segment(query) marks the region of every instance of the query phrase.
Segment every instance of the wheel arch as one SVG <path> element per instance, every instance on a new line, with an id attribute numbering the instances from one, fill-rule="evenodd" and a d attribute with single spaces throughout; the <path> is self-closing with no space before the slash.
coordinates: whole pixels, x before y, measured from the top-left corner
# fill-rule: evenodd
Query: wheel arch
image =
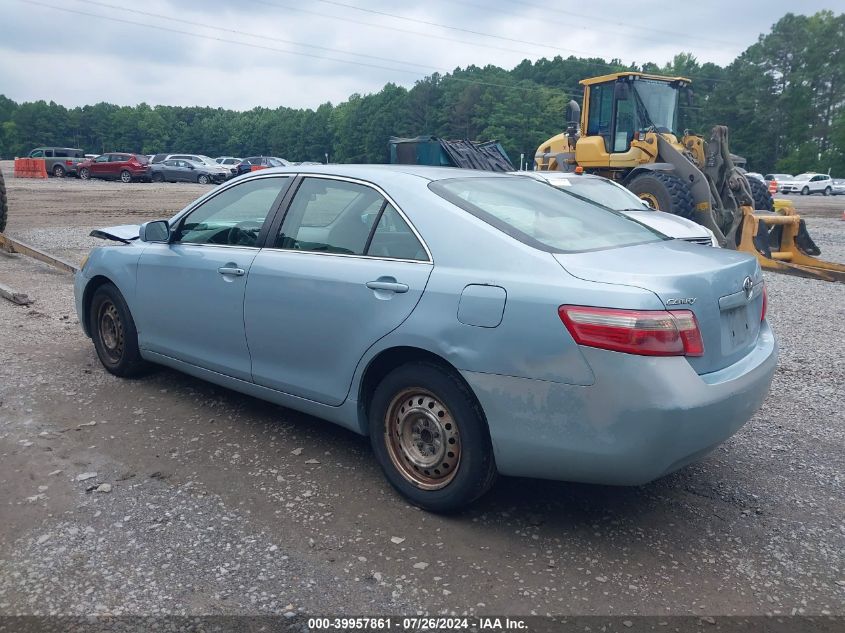
<path id="1" fill-rule="evenodd" d="M 628 172 L 622 180 L 620 184 L 626 187 L 629 182 L 642 173 L 647 172 L 659 171 L 666 172 L 675 172 L 675 166 L 670 163 L 660 162 L 656 162 L 654 163 L 648 163 L 635 167 Z"/>
<path id="2" fill-rule="evenodd" d="M 93 297 L 97 289 L 108 283 L 117 286 L 112 279 L 104 275 L 96 275 L 88 281 L 85 287 L 82 299 L 82 326 L 85 333 L 89 338 L 92 336 L 90 329 L 88 316 L 90 312 Z"/>
<path id="3" fill-rule="evenodd" d="M 443 357 L 429 350 L 413 346 L 401 345 L 384 349 L 377 353 L 368 363 L 361 375 L 358 385 L 357 393 L 358 397 L 358 417 L 360 429 L 363 434 L 369 434 L 369 420 L 370 406 L 375 389 L 382 379 L 395 369 L 406 364 L 416 362 L 428 362 L 438 366 L 450 373 L 459 381 L 474 400 L 483 416 L 485 425 L 487 424 L 486 415 L 477 396 L 456 367 Z"/>

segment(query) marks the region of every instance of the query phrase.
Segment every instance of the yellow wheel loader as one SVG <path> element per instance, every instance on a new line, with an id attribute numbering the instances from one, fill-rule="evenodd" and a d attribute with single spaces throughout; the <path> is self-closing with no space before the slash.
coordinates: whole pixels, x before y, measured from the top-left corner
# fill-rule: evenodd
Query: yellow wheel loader
<path id="1" fill-rule="evenodd" d="M 583 80 L 583 108 L 574 100 L 567 105 L 567 129 L 543 143 L 535 154 L 535 169 L 572 172 L 578 169 L 603 176 L 619 182 L 655 208 L 694 220 L 712 230 L 723 247 L 755 253 L 764 268 L 827 280 L 845 281 L 845 265 L 827 262 L 814 257 L 820 253 L 794 209 L 777 210 L 765 183 L 749 177 L 735 163 L 741 160 L 729 152 L 727 127 L 715 126 L 707 143 L 702 136 L 685 131 L 679 135 L 677 128 L 680 94 L 691 96 L 690 80 L 683 77 L 669 77 L 639 72 L 622 72 Z"/>

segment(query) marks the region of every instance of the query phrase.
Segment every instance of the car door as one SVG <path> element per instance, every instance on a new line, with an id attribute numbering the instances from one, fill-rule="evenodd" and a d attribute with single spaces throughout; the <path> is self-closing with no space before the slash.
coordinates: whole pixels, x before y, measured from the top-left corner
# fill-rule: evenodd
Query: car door
<path id="1" fill-rule="evenodd" d="M 250 269 L 244 305 L 244 321 L 252 359 L 252 376 L 257 384 L 333 406 L 341 404 L 347 396 L 356 366 L 368 348 L 401 324 L 410 315 L 422 295 L 432 269 L 431 256 L 420 238 L 382 191 L 366 183 L 331 177 L 309 177 L 302 179 L 278 229 L 275 222 L 266 245 L 256 257 Z M 385 239 L 386 226 L 401 227 L 392 239 Z"/>
<path id="2" fill-rule="evenodd" d="M 251 364 L 244 331 L 243 304 L 247 273 L 258 251 L 258 240 L 267 220 L 280 201 L 291 179 L 283 175 L 249 180 L 221 190 L 172 223 L 170 243 L 150 243 L 142 253 L 138 264 L 135 314 L 141 348 L 243 380 L 251 380 Z"/>
<path id="3" fill-rule="evenodd" d="M 111 154 L 105 154 L 97 157 L 91 163 L 89 171 L 91 176 L 103 178 L 108 176 L 108 166 L 110 163 Z"/>

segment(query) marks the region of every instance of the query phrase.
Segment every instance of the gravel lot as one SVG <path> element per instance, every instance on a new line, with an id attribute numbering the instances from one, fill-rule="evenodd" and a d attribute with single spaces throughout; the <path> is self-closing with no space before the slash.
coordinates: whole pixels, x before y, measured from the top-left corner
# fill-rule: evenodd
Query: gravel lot
<path id="1" fill-rule="evenodd" d="M 249 398 L 164 369 L 146 378 L 127 382 L 104 373 L 76 320 L 70 277 L 28 258 L 0 256 L 0 281 L 27 293 L 37 301 L 26 308 L 0 300 L 0 614 L 140 614 L 455 613 L 619 615 L 845 614 L 845 333 L 845 286 L 768 274 L 771 320 L 783 349 L 772 391 L 760 412 L 737 435 L 700 463 L 644 487 L 616 488 L 502 478 L 489 496 L 463 514 L 442 518 L 413 509 L 393 493 L 377 469 L 366 440 L 323 421 Z M 9 181 L 9 234 L 77 262 L 95 241 L 86 236 L 95 227 L 167 217 L 208 188 L 195 185 L 120 184 L 69 180 Z M 807 208 L 811 233 L 828 259 L 845 262 L 845 198 L 794 198 L 799 209 Z"/>

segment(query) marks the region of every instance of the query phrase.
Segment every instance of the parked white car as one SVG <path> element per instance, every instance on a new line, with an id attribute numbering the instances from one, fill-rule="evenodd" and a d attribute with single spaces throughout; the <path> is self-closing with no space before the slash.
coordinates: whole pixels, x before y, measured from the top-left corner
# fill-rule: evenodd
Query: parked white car
<path id="1" fill-rule="evenodd" d="M 779 181 L 779 191 L 784 194 L 795 193 L 799 193 L 802 195 L 810 195 L 816 193 L 820 193 L 826 196 L 832 195 L 833 187 L 833 183 L 830 175 L 809 172 L 797 175 L 791 180 Z"/>
<path id="2" fill-rule="evenodd" d="M 644 201 L 624 187 L 608 179 L 594 175 L 549 171 L 515 171 L 511 174 L 525 176 L 544 181 L 558 188 L 615 210 L 670 237 L 709 246 L 719 247 L 718 241 L 711 230 L 695 222 L 679 216 L 653 209 Z"/>

